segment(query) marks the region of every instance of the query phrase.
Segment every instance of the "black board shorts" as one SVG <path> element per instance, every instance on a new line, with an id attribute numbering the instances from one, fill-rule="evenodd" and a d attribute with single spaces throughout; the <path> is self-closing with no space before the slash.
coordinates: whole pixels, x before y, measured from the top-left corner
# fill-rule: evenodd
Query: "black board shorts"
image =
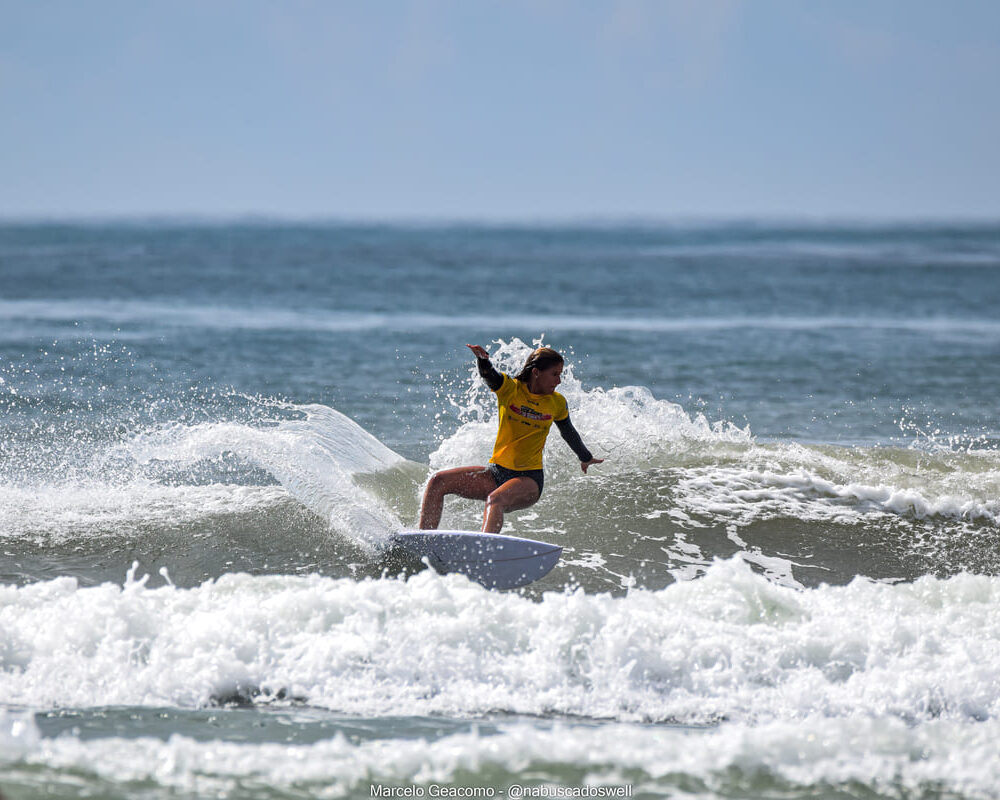
<path id="1" fill-rule="evenodd" d="M 494 463 L 490 463 L 486 469 L 493 477 L 496 482 L 497 487 L 499 487 L 511 479 L 525 477 L 532 479 L 538 486 L 540 499 L 542 493 L 544 482 L 544 477 L 543 470 L 511 470 Z"/>

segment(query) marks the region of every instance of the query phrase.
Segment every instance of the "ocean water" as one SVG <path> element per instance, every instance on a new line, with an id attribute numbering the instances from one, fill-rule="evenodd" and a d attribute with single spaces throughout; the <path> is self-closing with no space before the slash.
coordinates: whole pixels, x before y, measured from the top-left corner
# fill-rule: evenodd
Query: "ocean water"
<path id="1" fill-rule="evenodd" d="M 987 224 L 798 224 L 376 225 L 173 222 L 0 224 L 0 793 L 6 798 L 321 798 L 360 797 L 1000 798 L 1000 226 Z M 514 370 L 538 341 L 566 353 L 563 391 L 585 443 L 606 462 L 583 475 L 558 435 L 546 447 L 546 493 L 535 507 L 508 517 L 505 532 L 561 543 L 564 558 L 546 578 L 519 591 L 499 592 L 395 562 L 386 547 L 394 529 L 413 527 L 430 470 L 487 461 L 497 421 L 491 394 L 478 380 L 466 342 L 487 345 L 501 369 Z M 476 529 L 482 505 L 449 498 L 442 527 Z"/>

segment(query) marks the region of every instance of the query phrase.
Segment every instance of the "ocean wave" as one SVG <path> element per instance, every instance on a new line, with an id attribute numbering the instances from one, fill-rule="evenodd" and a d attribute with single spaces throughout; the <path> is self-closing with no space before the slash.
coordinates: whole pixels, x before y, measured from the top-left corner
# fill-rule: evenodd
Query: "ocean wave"
<path id="1" fill-rule="evenodd" d="M 1000 724 L 995 720 L 970 725 L 942 719 L 911 726 L 899 720 L 864 717 L 836 719 L 817 717 L 759 725 L 729 724 L 699 731 L 686 728 L 614 724 L 597 727 L 559 723 L 543 726 L 526 722 L 505 722 L 496 733 L 457 733 L 435 739 L 408 738 L 356 741 L 341 735 L 310 744 L 267 744 L 196 740 L 187 736 L 83 739 L 70 735 L 43 739 L 30 715 L 0 712 L 0 763 L 6 764 L 5 784 L 27 790 L 59 786 L 64 780 L 98 794 L 119 794 L 141 785 L 144 797 L 230 796 L 239 787 L 256 786 L 313 797 L 373 796 L 372 787 L 412 786 L 430 790 L 491 787 L 501 796 L 506 786 L 575 786 L 632 787 L 633 795 L 688 794 L 693 784 L 718 796 L 814 796 L 817 784 L 853 797 L 860 789 L 888 796 L 959 796 L 970 800 L 994 798 L 1000 775 L 995 749 Z"/>
<path id="2" fill-rule="evenodd" d="M 79 333 L 81 324 L 89 334 L 104 331 L 120 341 L 162 337 L 165 330 L 198 329 L 213 331 L 286 331 L 328 333 L 391 331 L 406 333 L 452 329 L 465 331 L 484 328 L 481 316 L 407 311 L 384 313 L 315 308 L 311 309 L 260 306 L 251 308 L 190 304 L 175 304 L 141 300 L 53 299 L 49 300 L 0 300 L 0 319 L 24 326 L 26 331 L 42 330 L 57 336 L 67 328 Z M 851 316 L 748 315 L 702 316 L 604 315 L 596 316 L 501 313 L 491 316 L 490 327 L 511 329 L 609 332 L 674 333 L 744 330 L 779 331 L 872 330 L 934 334 L 958 334 L 993 337 L 1000 335 L 1000 324 L 993 319 L 946 316 L 919 318 L 887 315 Z"/>
<path id="3" fill-rule="evenodd" d="M 423 572 L 408 579 L 365 580 L 231 574 L 186 590 L 170 585 L 151 589 L 132 576 L 124 583 L 82 588 L 69 577 L 0 590 L 0 702 L 31 707 L 129 705 L 199 707 L 236 698 L 261 703 L 287 697 L 337 712 L 371 716 L 441 714 L 462 717 L 499 713 L 705 724 L 724 719 L 749 723 L 874 715 L 907 721 L 991 719 L 1000 713 L 996 691 L 1000 628 L 994 610 L 1000 597 L 1000 578 L 965 575 L 890 585 L 858 578 L 846 586 L 797 590 L 776 585 L 736 558 L 713 563 L 703 577 L 652 591 L 638 589 L 620 597 L 576 591 L 544 594 L 539 600 L 488 591 L 462 577 Z"/>
<path id="4" fill-rule="evenodd" d="M 838 524 L 856 524 L 882 515 L 918 520 L 939 519 L 993 524 L 1000 524 L 1000 501 L 969 495 L 979 487 L 965 486 L 963 494 L 940 494 L 943 487 L 929 480 L 924 487 L 896 487 L 884 484 L 872 485 L 856 482 L 839 483 L 802 468 L 779 472 L 742 466 L 699 468 L 681 471 L 675 498 L 687 513 L 716 521 L 731 522 L 746 525 L 756 520 L 785 519 L 832 522 Z"/>
<path id="5" fill-rule="evenodd" d="M 0 487 L 0 541 L 39 537 L 51 542 L 87 538 L 104 534 L 137 533 L 144 529 L 192 525 L 216 517 L 262 513 L 288 501 L 288 492 L 277 486 L 205 485 L 171 486 L 139 480 L 125 484 L 90 482 L 57 483 L 34 488 Z"/>
<path id="6" fill-rule="evenodd" d="M 806 261 L 891 264 L 912 267 L 943 265 L 966 267 L 989 267 L 1000 264 L 1000 254 L 992 243 L 972 249 L 958 249 L 940 242 L 915 244 L 904 240 L 876 242 L 868 241 L 841 241 L 791 238 L 782 240 L 772 239 L 734 241 L 725 243 L 713 242 L 638 247 L 639 254 L 648 257 L 716 260 L 722 258 L 745 260 L 749 258 L 801 262 Z"/>
<path id="7" fill-rule="evenodd" d="M 539 506 L 509 516 L 508 533 L 562 543 L 566 554 L 547 585 L 582 586 L 594 591 L 664 583 L 702 573 L 714 558 L 742 552 L 775 579 L 795 587 L 818 580 L 847 581 L 856 569 L 875 577 L 914 576 L 914 570 L 993 570 L 992 540 L 960 545 L 971 529 L 1000 527 L 1000 452 L 919 442 L 913 447 L 841 447 L 758 440 L 748 428 L 690 412 L 640 386 L 584 388 L 568 362 L 561 387 L 585 441 L 604 462 L 583 475 L 573 454 L 555 434 L 546 447 L 547 488 Z M 359 575 L 379 565 L 394 532 L 415 521 L 427 467 L 409 462 L 334 408 L 256 399 L 240 420 L 172 421 L 145 427 L 107 444 L 89 437 L 37 444 L 26 438 L 7 465 L 0 500 L 2 538 L 66 543 L 103 536 L 146 540 L 136 552 L 118 552 L 113 566 L 124 570 L 134 557 L 158 565 L 178 556 L 176 529 L 195 536 L 235 524 L 249 529 L 243 570 L 295 557 L 285 540 L 315 543 L 317 534 L 311 522 L 289 531 L 289 507 L 301 507 L 345 543 L 343 559 L 362 559 Z M 429 460 L 431 469 L 488 462 L 495 433 L 495 399 L 470 368 L 469 379 L 442 389 L 453 416 Z M 823 546 L 826 539 L 855 540 L 843 529 L 869 524 L 885 543 L 882 571 L 868 572 L 857 560 Z M 452 498 L 445 503 L 444 528 L 478 529 L 482 505 Z M 509 373 L 519 367 L 531 347 L 515 339 L 494 347 L 494 362 Z M 184 571 L 184 582 L 224 573 L 227 562 L 222 542 L 204 570 Z M 72 462 L 72 469 L 41 469 L 26 475 L 12 464 L 31 464 L 35 446 L 53 463 Z M 770 533 L 756 540 L 752 528 L 775 521 L 794 526 L 796 541 Z M 166 547 L 155 553 L 149 542 L 160 534 Z M 898 570 L 910 550 L 924 554 Z M 310 554 L 296 574 L 317 562 Z"/>
<path id="8" fill-rule="evenodd" d="M 607 462 L 593 469 L 592 477 L 632 475 L 641 485 L 668 469 L 676 488 L 672 495 L 674 509 L 657 507 L 655 486 L 649 486 L 651 503 L 645 514 L 696 516 L 713 524 L 740 523 L 779 518 L 852 524 L 879 514 L 919 520 L 935 518 L 998 525 L 1000 514 L 1000 450 L 973 450 L 971 445 L 958 450 L 936 443 L 931 447 L 840 447 L 757 440 L 749 429 L 725 420 L 711 421 L 702 413 L 690 414 L 679 404 L 657 398 L 644 386 L 584 388 L 567 363 L 560 390 L 566 397 L 575 423 L 591 450 Z M 474 375 L 462 393 L 448 398 L 459 423 L 430 456 L 432 469 L 487 462 L 495 434 L 495 399 Z M 545 453 L 547 469 L 562 479 L 580 474 L 574 457 L 558 436 L 550 436 Z M 520 340 L 499 341 L 492 360 L 503 370 L 514 374 L 531 349 Z"/>

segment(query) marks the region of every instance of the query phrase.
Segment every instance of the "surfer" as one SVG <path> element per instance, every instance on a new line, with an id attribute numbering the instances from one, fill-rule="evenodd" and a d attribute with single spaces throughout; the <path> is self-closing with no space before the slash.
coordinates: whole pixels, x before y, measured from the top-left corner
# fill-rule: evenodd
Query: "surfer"
<path id="1" fill-rule="evenodd" d="M 497 397 L 499 409 L 499 427 L 489 466 L 460 467 L 437 472 L 430 479 L 424 493 L 418 526 L 424 530 L 437 529 L 442 514 L 444 497 L 451 493 L 467 499 L 485 500 L 482 532 L 499 533 L 502 528 L 505 513 L 525 509 L 540 499 L 544 483 L 542 456 L 545 442 L 553 421 L 564 439 L 580 460 L 581 469 L 585 474 L 589 467 L 604 461 L 593 457 L 571 422 L 565 398 L 554 389 L 560 384 L 564 363 L 563 357 L 551 347 L 541 347 L 533 351 L 515 378 L 499 373 L 490 361 L 488 352 L 479 345 L 467 345 L 476 356 L 479 374 Z"/>

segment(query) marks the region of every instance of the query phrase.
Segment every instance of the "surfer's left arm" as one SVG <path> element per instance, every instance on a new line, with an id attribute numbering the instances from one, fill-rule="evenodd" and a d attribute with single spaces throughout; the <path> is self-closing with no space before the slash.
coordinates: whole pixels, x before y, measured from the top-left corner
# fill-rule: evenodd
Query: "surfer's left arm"
<path id="1" fill-rule="evenodd" d="M 579 458 L 582 471 L 586 473 L 589 466 L 602 463 L 604 459 L 595 459 L 590 451 L 584 444 L 580 435 L 573 425 L 568 415 L 566 418 L 555 422 L 562 437 Z"/>

